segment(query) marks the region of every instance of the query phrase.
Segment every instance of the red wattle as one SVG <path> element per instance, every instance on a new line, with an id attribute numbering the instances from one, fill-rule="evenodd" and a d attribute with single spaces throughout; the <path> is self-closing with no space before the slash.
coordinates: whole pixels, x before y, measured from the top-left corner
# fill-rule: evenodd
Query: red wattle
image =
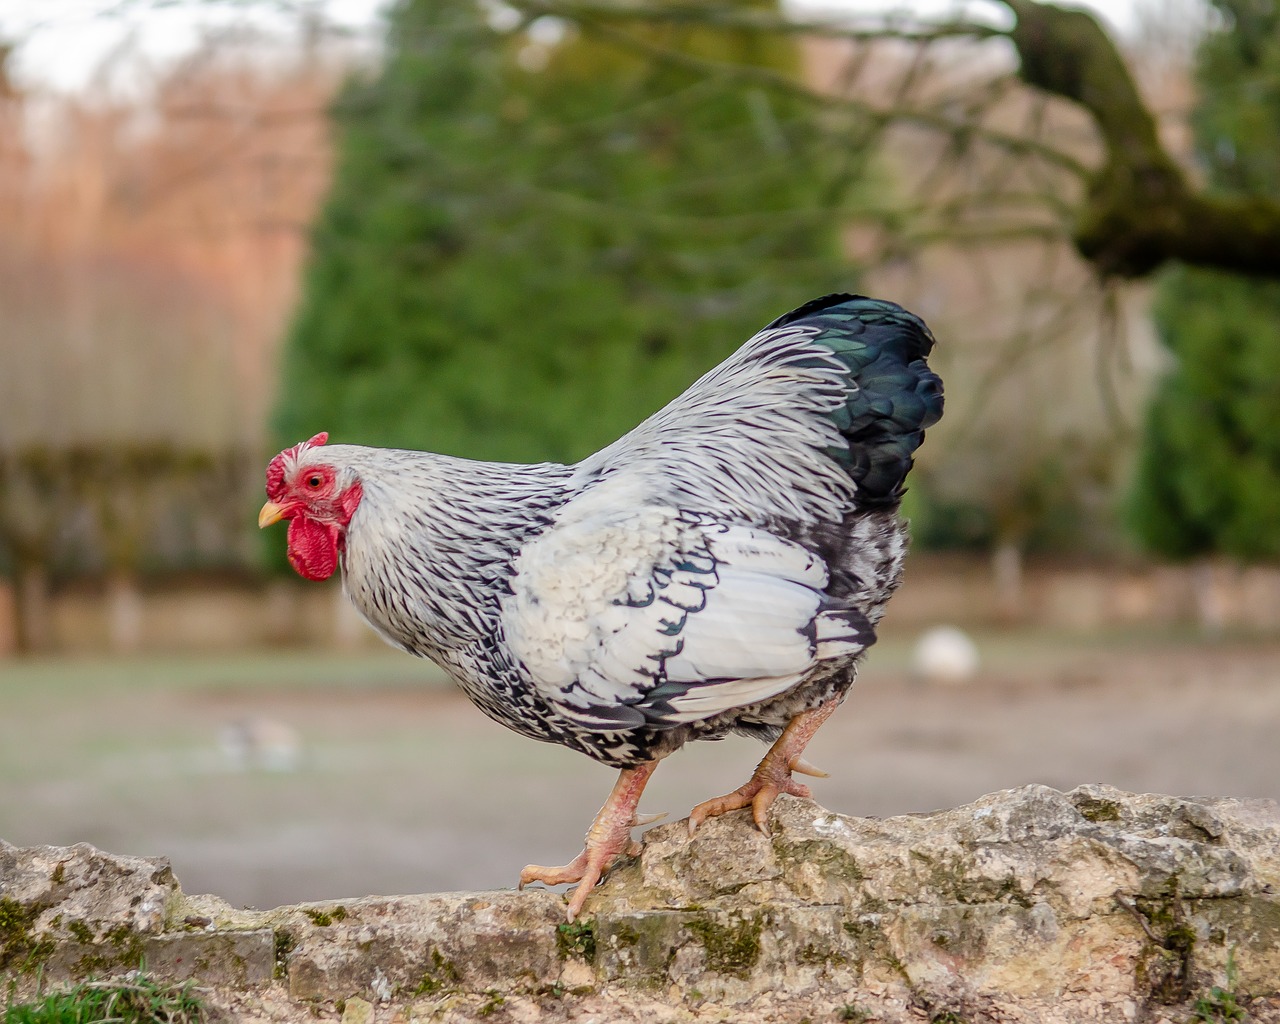
<path id="1" fill-rule="evenodd" d="M 336 528 L 326 526 L 300 515 L 290 520 L 287 534 L 288 544 L 288 556 L 291 566 L 304 578 L 316 581 L 327 579 L 336 571 L 338 562 L 338 532 Z"/>

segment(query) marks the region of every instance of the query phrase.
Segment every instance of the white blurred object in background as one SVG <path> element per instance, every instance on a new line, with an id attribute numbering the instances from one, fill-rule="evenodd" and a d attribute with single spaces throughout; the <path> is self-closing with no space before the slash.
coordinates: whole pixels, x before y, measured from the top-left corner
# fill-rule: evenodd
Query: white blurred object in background
<path id="1" fill-rule="evenodd" d="M 976 677 L 980 662 L 977 645 L 965 631 L 955 626 L 937 626 L 925 632 L 916 643 L 912 658 L 912 671 L 917 678 L 926 682 L 953 685 L 968 683 Z"/>
<path id="2" fill-rule="evenodd" d="M 302 750 L 301 736 L 295 728 L 281 721 L 260 717 L 249 717 L 229 723 L 220 730 L 218 738 L 219 747 L 233 768 L 240 771 L 258 769 L 275 772 L 294 772 L 299 766 Z"/>

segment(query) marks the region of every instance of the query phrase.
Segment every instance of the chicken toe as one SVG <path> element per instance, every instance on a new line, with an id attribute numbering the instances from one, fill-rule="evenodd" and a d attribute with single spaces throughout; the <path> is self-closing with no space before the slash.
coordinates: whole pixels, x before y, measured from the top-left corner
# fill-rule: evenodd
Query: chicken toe
<path id="1" fill-rule="evenodd" d="M 757 766 L 748 782 L 731 793 L 702 802 L 691 811 L 688 821 L 688 830 L 691 837 L 706 819 L 749 806 L 757 829 L 768 835 L 768 814 L 777 797 L 784 793 L 807 799 L 812 795 L 809 787 L 792 779 L 793 770 L 824 778 L 824 774 L 803 760 L 802 754 L 811 738 L 839 704 L 839 699 L 832 699 L 812 710 L 804 712 L 794 717 Z"/>
<path id="2" fill-rule="evenodd" d="M 519 889 L 534 881 L 549 885 L 578 882 L 569 902 L 566 919 L 571 922 L 575 920 L 590 892 L 621 853 L 630 853 L 634 848 L 631 837 L 631 828 L 660 816 L 637 814 L 637 806 L 643 790 L 659 761 L 655 760 L 622 770 L 609 797 L 597 815 L 587 834 L 584 849 L 575 859 L 560 867 L 528 865 L 521 871 Z"/>

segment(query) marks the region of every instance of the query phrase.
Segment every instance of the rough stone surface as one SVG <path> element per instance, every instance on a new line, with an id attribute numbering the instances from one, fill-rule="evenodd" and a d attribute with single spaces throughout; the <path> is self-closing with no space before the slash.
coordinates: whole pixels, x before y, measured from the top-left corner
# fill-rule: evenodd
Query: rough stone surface
<path id="1" fill-rule="evenodd" d="M 292 996 L 304 999 L 332 999 L 356 992 L 379 1003 L 447 991 L 482 991 L 500 984 L 505 989 L 531 990 L 556 983 L 560 972 L 557 925 L 565 919 L 561 897 L 546 891 L 363 898 L 339 903 L 311 904 L 270 912 L 277 936 L 283 937 L 281 963 Z"/>
<path id="2" fill-rule="evenodd" d="M 1102 1022 L 1218 1020 L 1235 999 L 1256 1022 L 1280 1024 L 1280 809 L 1271 801 L 1133 795 L 1097 785 L 1066 792 L 1031 786 L 994 794 L 954 810 L 886 819 L 851 819 L 789 797 L 777 802 L 769 837 L 754 830 L 742 812 L 707 822 L 691 841 L 682 822 L 649 831 L 639 856 L 617 868 L 591 897 L 580 922 L 564 925 L 564 896 L 540 890 L 352 899 L 259 912 L 235 910 L 214 896 L 183 896 L 165 861 L 114 857 L 87 847 L 19 849 L 0 843 L 0 974 L 19 996 L 45 984 L 130 970 L 145 955 L 148 971 L 161 977 L 197 978 L 228 1017 L 247 1020 L 452 1021 L 796 1021 Z"/>
<path id="3" fill-rule="evenodd" d="M 16 848 L 0 839 L 0 978 L 28 979 L 37 975 L 78 976 L 133 969 L 162 936 L 171 906 L 182 896 L 167 859 L 108 856 L 90 846 Z"/>
<path id="4" fill-rule="evenodd" d="M 587 904 L 598 931 L 597 969 L 607 983 L 698 991 L 720 1002 L 743 1006 L 765 992 L 819 993 L 874 983 L 910 1005 L 968 1017 L 1003 1007 L 1043 1005 L 1057 1019 L 1152 1017 L 1159 1007 L 1181 1004 L 1226 982 L 1229 955 L 1239 990 L 1263 997 L 1280 994 L 1280 815 L 1274 802 L 1130 795 L 1099 785 L 1064 793 L 1033 786 L 990 795 L 956 810 L 879 821 L 834 815 L 806 801 L 779 801 L 770 837 L 744 830 L 735 818 L 714 819 L 690 843 L 681 824 L 651 831 L 640 858 L 618 870 Z"/>

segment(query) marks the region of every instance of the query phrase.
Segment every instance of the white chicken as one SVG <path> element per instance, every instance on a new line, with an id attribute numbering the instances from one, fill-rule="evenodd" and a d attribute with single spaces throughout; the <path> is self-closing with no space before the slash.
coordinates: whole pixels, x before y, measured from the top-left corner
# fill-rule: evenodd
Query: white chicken
<path id="1" fill-rule="evenodd" d="M 914 452 L 943 409 L 942 384 L 925 362 L 934 340 L 922 320 L 891 302 L 838 294 L 813 301 L 777 319 L 679 397 L 618 441 L 575 466 L 480 463 L 421 452 L 329 444 L 322 433 L 271 460 L 260 526 L 287 519 L 289 561 L 304 578 L 325 579 L 342 566 L 345 590 L 358 610 L 391 643 L 441 664 L 483 712 L 525 736 L 565 745 L 622 771 L 579 856 L 563 867 L 526 866 L 520 882 L 579 882 L 568 910 L 571 921 L 607 867 L 629 846 L 640 793 L 659 761 L 690 740 L 745 732 L 773 743 L 746 785 L 691 811 L 690 831 L 707 817 L 750 805 L 757 826 L 767 831 L 769 807 L 780 793 L 809 795 L 791 773 L 819 774 L 801 758 L 805 745 L 846 694 L 888 599 L 900 581 L 907 536 L 897 511 Z"/>

